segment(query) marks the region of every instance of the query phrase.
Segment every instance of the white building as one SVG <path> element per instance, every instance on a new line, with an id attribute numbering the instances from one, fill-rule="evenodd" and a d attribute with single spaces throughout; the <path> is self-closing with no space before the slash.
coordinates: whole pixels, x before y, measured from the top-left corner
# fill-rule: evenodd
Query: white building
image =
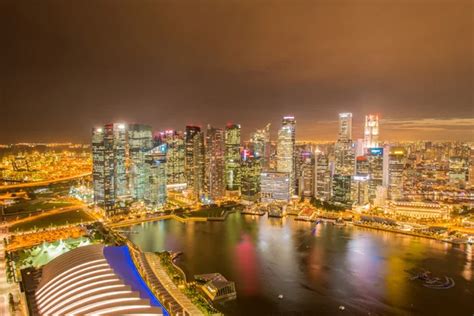
<path id="1" fill-rule="evenodd" d="M 288 202 L 291 197 L 291 192 L 290 177 L 289 173 L 285 172 L 264 172 L 260 174 L 261 201 L 261 202 L 266 203 L 278 202 L 279 201 L 284 202 Z"/>

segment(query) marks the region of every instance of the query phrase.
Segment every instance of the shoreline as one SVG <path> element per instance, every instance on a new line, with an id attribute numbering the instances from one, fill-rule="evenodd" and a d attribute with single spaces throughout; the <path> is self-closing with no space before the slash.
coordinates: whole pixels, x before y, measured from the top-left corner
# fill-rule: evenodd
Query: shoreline
<path id="1" fill-rule="evenodd" d="M 148 222 L 153 222 L 163 220 L 175 220 L 182 223 L 191 222 L 221 221 L 221 222 L 225 221 L 230 213 L 235 213 L 235 211 L 231 212 L 227 212 L 224 216 L 216 218 L 214 217 L 181 217 L 173 214 L 163 215 L 153 218 L 137 220 L 129 222 L 124 223 L 124 222 L 106 225 L 109 227 L 115 229 L 115 228 L 130 227 L 143 223 Z M 394 229 L 378 227 L 366 224 L 351 222 L 350 225 L 359 227 L 388 232 L 401 234 L 416 237 L 424 238 L 434 240 L 451 244 L 456 245 L 467 244 L 453 241 L 445 240 L 432 236 L 417 233 L 408 231 L 402 231 Z M 243 215 L 262 216 L 264 215 L 240 213 Z M 307 220 L 295 219 L 296 221 L 313 222 Z M 324 221 L 332 221 L 326 219 Z M 279 218 L 277 217 L 271 217 L 274 218 Z"/>
<path id="2" fill-rule="evenodd" d="M 468 244 L 466 243 L 462 243 L 445 240 L 432 236 L 425 235 L 413 232 L 407 231 L 402 231 L 394 229 L 385 228 L 377 227 L 370 225 L 358 223 L 354 223 L 351 225 L 355 226 L 365 228 L 388 232 L 395 233 L 416 237 L 424 238 L 434 240 L 441 242 L 449 243 L 450 244 L 457 245 Z"/>

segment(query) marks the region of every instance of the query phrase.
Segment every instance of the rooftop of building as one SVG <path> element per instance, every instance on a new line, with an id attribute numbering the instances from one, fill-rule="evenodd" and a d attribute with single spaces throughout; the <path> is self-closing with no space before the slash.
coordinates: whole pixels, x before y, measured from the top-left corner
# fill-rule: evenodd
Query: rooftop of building
<path id="1" fill-rule="evenodd" d="M 154 315 L 168 315 L 168 313 L 150 290 L 142 278 L 133 262 L 127 246 L 112 247 L 97 244 L 76 248 L 56 258 L 38 270 L 23 273 L 33 279 L 25 282 L 28 286 L 27 293 L 29 301 L 30 311 L 37 315 L 58 314 L 84 314 L 107 315 L 141 314 Z"/>

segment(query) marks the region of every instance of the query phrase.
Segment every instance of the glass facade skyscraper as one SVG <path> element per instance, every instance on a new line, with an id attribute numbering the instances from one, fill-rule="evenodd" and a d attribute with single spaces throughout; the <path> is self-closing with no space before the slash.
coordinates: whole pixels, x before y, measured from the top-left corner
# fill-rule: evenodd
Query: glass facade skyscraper
<path id="1" fill-rule="evenodd" d="M 369 148 L 374 148 L 379 147 L 379 143 L 378 139 L 379 135 L 379 120 L 378 115 L 374 115 L 370 114 L 366 115 L 365 119 L 364 132 L 364 146 L 366 149 Z"/>
<path id="2" fill-rule="evenodd" d="M 204 167 L 205 159 L 204 136 L 199 126 L 186 126 L 185 145 L 185 171 L 187 186 L 189 190 L 191 190 L 196 197 L 200 196 L 204 189 Z"/>
<path id="3" fill-rule="evenodd" d="M 404 173 L 407 156 L 406 148 L 401 147 L 391 147 L 389 156 L 388 177 L 388 198 L 392 200 L 400 200 L 403 196 Z"/>
<path id="4" fill-rule="evenodd" d="M 224 141 L 224 131 L 219 128 L 215 128 L 208 125 L 206 132 L 206 145 L 205 168 L 205 193 L 213 200 L 222 198 L 225 194 L 224 167 L 224 154 L 225 150 Z"/>
<path id="5" fill-rule="evenodd" d="M 140 200 L 144 198 L 146 184 L 145 169 L 145 155 L 152 147 L 152 131 L 150 126 L 141 124 L 130 124 L 128 127 L 128 137 L 129 159 L 129 180 L 130 192 L 133 199 Z"/>
<path id="6" fill-rule="evenodd" d="M 93 129 L 92 134 L 93 172 L 94 200 L 96 204 L 104 208 L 107 212 L 112 213 L 114 209 L 118 207 L 120 199 L 128 194 L 126 166 L 127 128 L 125 124 L 117 123 L 113 124 L 108 124 L 103 127 Z"/>
<path id="7" fill-rule="evenodd" d="M 332 196 L 334 201 L 348 205 L 351 199 L 351 180 L 354 173 L 354 163 L 355 149 L 352 140 L 352 113 L 341 113 L 339 116 L 339 128 L 338 139 L 335 145 L 334 156 L 335 154 L 335 168 L 333 177 Z"/>
<path id="8" fill-rule="evenodd" d="M 259 129 L 255 132 L 251 134 L 250 141 L 250 148 L 254 157 L 259 158 L 260 163 L 263 169 L 269 169 L 271 151 L 270 144 L 270 124 L 267 124 L 263 129 Z"/>
<path id="9" fill-rule="evenodd" d="M 182 132 L 171 130 L 167 130 L 159 133 L 159 138 L 158 140 L 159 144 L 166 144 L 166 163 L 167 185 L 182 185 L 186 183 L 185 170 L 185 156 L 186 156 L 184 136 Z"/>
<path id="10" fill-rule="evenodd" d="M 242 161 L 241 172 L 241 200 L 248 202 L 256 202 L 259 200 L 260 190 L 260 176 L 262 169 L 260 161 L 261 158 L 250 156 L 244 161 Z"/>
<path id="11" fill-rule="evenodd" d="M 285 172 L 289 174 L 290 180 L 290 184 L 291 194 L 294 194 L 294 190 L 296 186 L 295 167 L 295 132 L 296 122 L 294 116 L 285 116 L 282 121 L 282 125 L 278 133 L 277 150 L 277 172 Z"/>
<path id="12" fill-rule="evenodd" d="M 166 187 L 167 183 L 166 168 L 166 144 L 162 144 L 147 152 L 145 156 L 145 175 L 147 184 L 145 190 L 144 199 L 148 206 L 154 208 L 162 208 L 166 204 L 167 198 L 167 192 Z"/>
<path id="13" fill-rule="evenodd" d="M 241 129 L 240 125 L 236 124 L 227 124 L 225 131 L 225 177 L 226 189 L 230 194 L 235 195 L 240 194 L 241 177 L 240 172 L 240 166 L 241 158 L 240 154 L 241 136 Z"/>

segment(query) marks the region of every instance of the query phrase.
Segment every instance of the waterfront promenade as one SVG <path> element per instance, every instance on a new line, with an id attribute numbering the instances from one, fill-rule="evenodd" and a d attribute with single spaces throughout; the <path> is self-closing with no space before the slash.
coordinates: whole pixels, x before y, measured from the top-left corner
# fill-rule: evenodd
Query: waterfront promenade
<path id="1" fill-rule="evenodd" d="M 153 272 L 157 278 L 160 282 L 170 294 L 182 307 L 189 315 L 204 315 L 191 301 L 173 282 L 170 278 L 166 272 L 165 268 L 161 265 L 160 260 L 158 256 L 152 253 L 145 253 L 145 257 L 151 267 Z"/>
<path id="2" fill-rule="evenodd" d="M 151 217 L 147 217 L 129 220 L 126 220 L 114 223 L 108 223 L 107 226 L 111 228 L 118 228 L 131 226 L 142 223 L 147 222 L 152 222 L 162 220 L 166 220 L 171 219 L 176 220 L 180 222 L 186 222 L 207 221 L 208 219 L 204 217 L 188 217 L 186 218 L 182 217 L 172 214 L 168 214 L 166 215 L 162 215 Z"/>

